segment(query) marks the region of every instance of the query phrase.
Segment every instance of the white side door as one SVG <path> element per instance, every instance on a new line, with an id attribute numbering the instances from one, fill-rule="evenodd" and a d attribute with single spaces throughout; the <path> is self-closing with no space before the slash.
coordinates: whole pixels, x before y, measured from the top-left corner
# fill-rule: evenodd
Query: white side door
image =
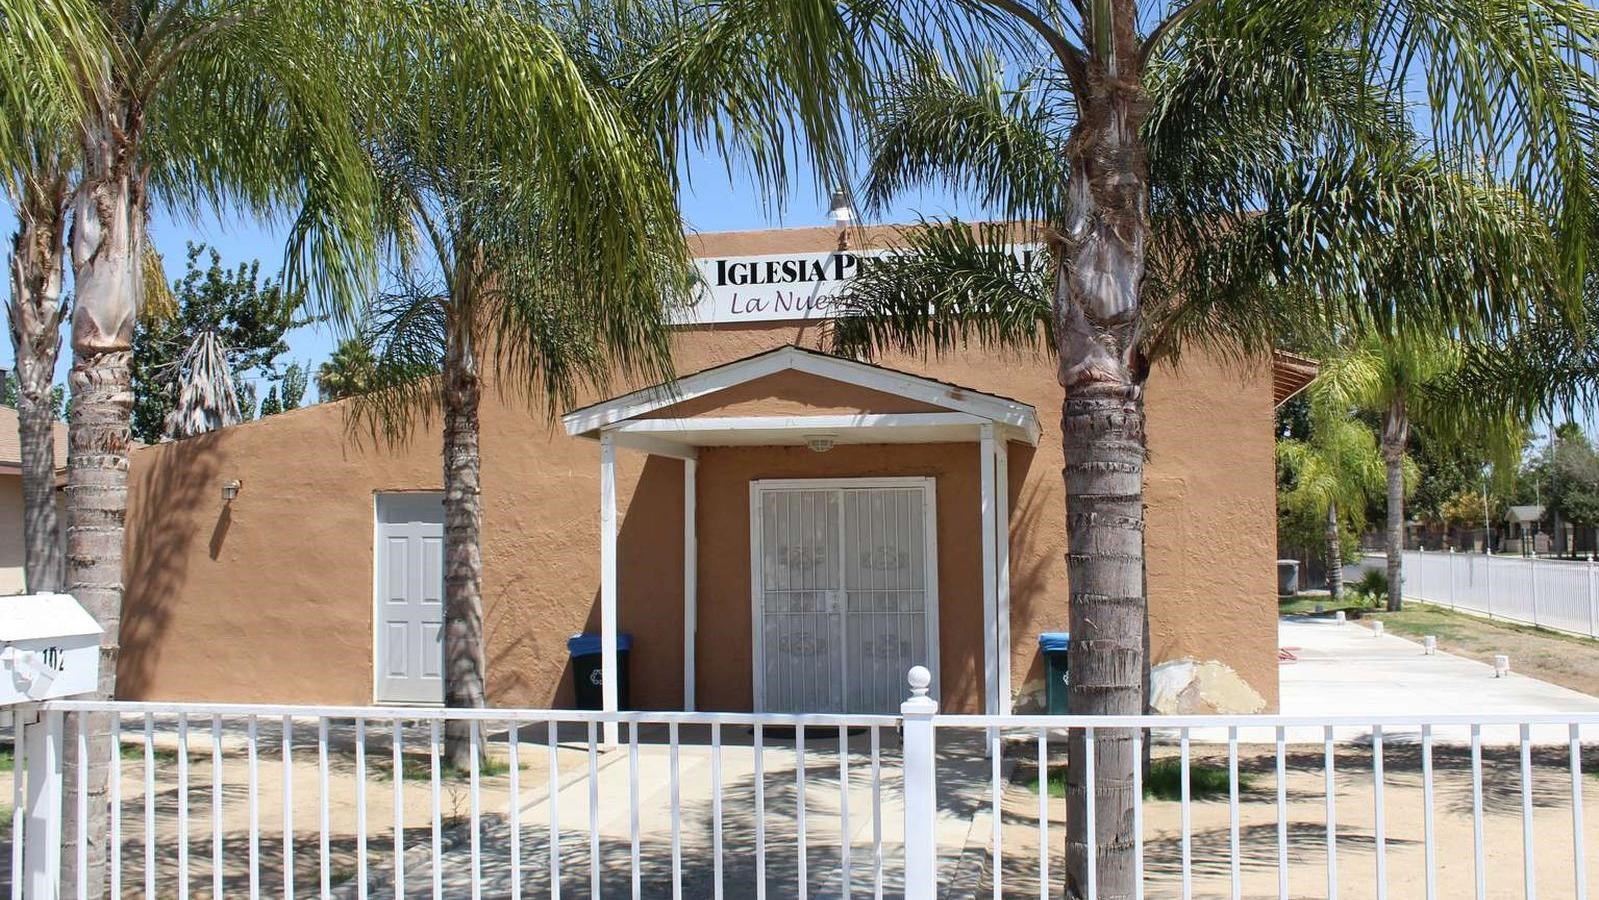
<path id="1" fill-rule="evenodd" d="M 444 699 L 442 634 L 443 630 L 443 517 L 442 496 L 434 493 L 380 494 L 377 499 L 375 602 L 375 700 L 382 703 L 442 704 Z"/>

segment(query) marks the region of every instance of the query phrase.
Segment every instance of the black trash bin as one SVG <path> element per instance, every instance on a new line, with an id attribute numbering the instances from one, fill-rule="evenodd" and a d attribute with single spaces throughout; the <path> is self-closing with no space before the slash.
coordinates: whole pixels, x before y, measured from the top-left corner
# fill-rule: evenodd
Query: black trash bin
<path id="1" fill-rule="evenodd" d="M 1046 674 L 1046 697 L 1047 713 L 1053 715 L 1069 714 L 1068 689 L 1069 685 L 1068 666 L 1069 632 L 1046 632 L 1039 635 L 1040 652 L 1043 654 Z"/>
<path id="2" fill-rule="evenodd" d="M 597 710 L 603 709 L 603 642 L 599 634 L 582 633 L 571 636 L 567 642 L 572 665 L 576 709 Z M 617 688 L 618 708 L 623 710 L 630 709 L 629 690 L 629 657 L 631 641 L 629 634 L 618 634 L 617 639 L 617 658 L 618 680 Z"/>

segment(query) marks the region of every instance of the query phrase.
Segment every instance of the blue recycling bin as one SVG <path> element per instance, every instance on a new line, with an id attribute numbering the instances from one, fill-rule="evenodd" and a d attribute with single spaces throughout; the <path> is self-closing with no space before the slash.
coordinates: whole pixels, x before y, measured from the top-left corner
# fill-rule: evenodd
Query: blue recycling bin
<path id="1" fill-rule="evenodd" d="M 1070 637 L 1068 632 L 1046 632 L 1039 635 L 1040 652 L 1044 657 L 1046 677 L 1046 699 L 1047 713 L 1053 715 L 1069 714 L 1069 691 L 1068 656 Z"/>
<path id="2" fill-rule="evenodd" d="M 576 709 L 601 710 L 603 706 L 603 644 L 601 634 L 581 633 L 570 636 L 567 644 L 572 663 L 573 681 Z M 617 636 L 617 687 L 618 709 L 630 709 L 629 690 L 629 660 L 631 641 L 630 635 L 624 633 Z"/>

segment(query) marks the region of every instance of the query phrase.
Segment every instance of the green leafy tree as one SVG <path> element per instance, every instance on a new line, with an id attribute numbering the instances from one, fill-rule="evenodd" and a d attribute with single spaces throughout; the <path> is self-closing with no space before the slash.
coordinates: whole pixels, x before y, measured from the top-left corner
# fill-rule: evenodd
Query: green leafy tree
<path id="1" fill-rule="evenodd" d="M 281 382 L 270 387 L 266 398 L 261 404 L 261 416 L 264 417 L 299 408 L 303 400 L 308 382 L 307 370 L 298 363 L 291 363 L 284 371 Z"/>
<path id="2" fill-rule="evenodd" d="M 1587 440 L 1580 437 L 1562 439 L 1556 451 L 1554 465 L 1555 477 L 1554 506 L 1563 520 L 1578 526 L 1592 527 L 1599 524 L 1599 455 Z"/>
<path id="3" fill-rule="evenodd" d="M 226 269 L 217 251 L 191 243 L 184 276 L 173 284 L 171 309 L 164 315 L 147 317 L 134 336 L 132 369 L 134 392 L 132 427 L 135 438 L 149 444 L 174 435 L 166 427 L 185 385 L 205 380 L 187 360 L 211 359 L 227 369 L 211 375 L 221 382 L 205 394 L 223 402 L 223 388 L 231 384 L 234 376 L 277 380 L 287 374 L 278 372 L 276 360 L 289 349 L 285 337 L 290 329 L 306 323 L 299 316 L 301 296 L 286 290 L 281 279 L 261 277 L 257 260 Z M 208 353 L 191 354 L 199 338 L 209 335 Z M 238 420 L 218 415 L 209 418 L 218 427 Z"/>
<path id="4" fill-rule="evenodd" d="M 340 341 L 331 357 L 318 368 L 316 379 L 319 399 L 324 402 L 337 401 L 365 393 L 373 387 L 375 361 L 371 348 L 365 340 L 359 337 L 350 337 Z"/>

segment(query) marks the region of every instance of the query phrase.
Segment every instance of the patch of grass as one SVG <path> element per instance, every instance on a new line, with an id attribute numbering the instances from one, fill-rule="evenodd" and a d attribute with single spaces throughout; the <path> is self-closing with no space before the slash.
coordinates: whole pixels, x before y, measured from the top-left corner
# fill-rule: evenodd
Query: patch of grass
<path id="1" fill-rule="evenodd" d="M 402 768 L 404 780 L 427 782 L 431 781 L 431 762 L 429 758 L 408 756 L 403 759 Z M 495 758 L 484 758 L 479 765 L 479 778 L 492 778 L 507 774 L 511 769 L 508 761 Z M 440 765 L 440 781 L 466 781 L 470 779 L 470 769 L 458 769 L 441 760 Z M 373 776 L 379 780 L 392 780 L 392 767 L 385 769 L 372 770 Z"/>
<path id="2" fill-rule="evenodd" d="M 1144 782 L 1144 793 L 1147 798 L 1166 800 L 1180 800 L 1182 768 L 1180 758 L 1163 758 L 1152 761 L 1149 773 Z M 1225 766 L 1201 762 L 1191 761 L 1189 766 L 1190 798 L 1197 800 L 1206 800 L 1229 796 L 1229 773 Z M 1238 782 L 1239 793 L 1248 792 L 1253 786 L 1252 777 L 1240 771 Z"/>
<path id="3" fill-rule="evenodd" d="M 143 744 L 122 743 L 120 750 L 121 758 L 126 761 L 144 761 L 145 751 Z M 178 758 L 178 751 L 172 748 L 155 747 L 151 755 L 157 764 L 164 764 L 175 763 Z M 189 760 L 194 761 L 201 758 L 192 753 Z"/>
<path id="4" fill-rule="evenodd" d="M 0 746 L 0 771 L 8 772 L 14 770 L 14 749 L 11 745 Z"/>
<path id="5" fill-rule="evenodd" d="M 1409 636 L 1433 635 L 1441 638 L 1461 639 L 1481 633 L 1483 628 L 1501 629 L 1526 635 L 1558 640 L 1589 648 L 1595 646 L 1595 641 L 1590 638 L 1499 619 L 1490 619 L 1453 611 L 1445 607 L 1408 600 L 1400 613 L 1380 612 L 1387 630 Z"/>
<path id="6" fill-rule="evenodd" d="M 1363 599 L 1358 597 L 1352 591 L 1346 593 L 1340 601 L 1335 602 L 1326 594 L 1301 595 L 1289 598 L 1279 598 L 1278 604 L 1279 616 L 1296 615 L 1312 616 L 1323 615 L 1330 617 L 1338 610 L 1344 610 L 1352 613 L 1369 614 L 1370 608 Z M 1322 607 L 1321 613 L 1317 611 L 1316 606 Z"/>
<path id="7" fill-rule="evenodd" d="M 1177 758 L 1154 759 L 1143 785 L 1144 796 L 1148 799 L 1177 801 L 1181 799 L 1181 761 Z M 1190 798 L 1196 801 L 1226 798 L 1229 794 L 1229 780 L 1227 767 L 1192 760 L 1189 767 L 1190 777 Z M 1067 788 L 1067 766 L 1050 766 L 1048 777 L 1048 788 L 1050 796 L 1064 799 Z M 1016 781 L 1035 793 L 1038 788 L 1037 768 L 1017 772 Z M 1238 790 L 1243 793 L 1253 789 L 1253 776 L 1240 772 Z"/>

